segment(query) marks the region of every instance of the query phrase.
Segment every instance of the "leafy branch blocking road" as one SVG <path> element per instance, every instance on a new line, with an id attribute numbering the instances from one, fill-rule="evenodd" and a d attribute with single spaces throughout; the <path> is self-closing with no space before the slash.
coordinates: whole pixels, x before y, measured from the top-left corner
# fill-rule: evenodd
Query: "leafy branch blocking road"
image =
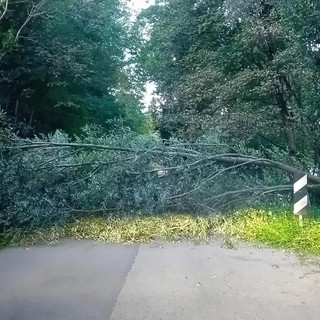
<path id="1" fill-rule="evenodd" d="M 210 141 L 206 140 L 188 144 L 173 140 L 165 144 L 155 136 L 142 136 L 129 132 L 92 139 L 93 132 L 83 139 L 77 138 L 75 142 L 70 142 L 67 136 L 60 133 L 47 140 L 19 140 L 13 143 L 8 149 L 21 157 L 33 158 L 38 160 L 35 170 L 56 172 L 63 175 L 66 179 L 61 185 L 79 188 L 91 188 L 92 184 L 96 184 L 96 192 L 105 196 L 90 206 L 70 205 L 69 211 L 80 210 L 85 211 L 111 209 L 119 210 L 119 204 L 126 198 L 127 204 L 122 209 L 130 208 L 139 210 L 155 208 L 167 210 L 171 207 L 183 209 L 206 209 L 211 211 L 230 204 L 241 196 L 241 202 L 245 197 L 254 199 L 273 193 L 279 196 L 284 193 L 289 194 L 292 189 L 292 175 L 302 171 L 302 165 L 297 162 L 293 165 L 263 157 L 259 154 L 253 155 L 248 155 L 220 142 L 212 136 Z M 307 172 L 311 188 L 320 182 L 318 175 Z M 104 184 L 112 185 L 112 190 Z M 77 178 L 68 180 L 68 176 Z M 90 197 L 95 198 L 94 194 L 90 193 Z M 245 151 L 254 153 L 251 149 Z M 127 201 L 132 201 L 131 206 Z"/>

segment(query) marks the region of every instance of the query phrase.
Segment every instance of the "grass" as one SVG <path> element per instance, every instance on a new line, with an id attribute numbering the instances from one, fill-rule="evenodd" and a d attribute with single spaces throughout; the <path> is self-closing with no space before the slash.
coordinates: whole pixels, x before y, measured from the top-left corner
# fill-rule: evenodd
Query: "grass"
<path id="1" fill-rule="evenodd" d="M 264 244 L 276 248 L 283 248 L 302 253 L 320 254 L 320 221 L 312 219 L 305 219 L 302 228 L 299 224 L 298 219 L 291 214 L 293 213 L 280 213 L 262 210 L 246 210 L 235 215 L 226 220 L 221 227 L 221 233 L 229 236 L 229 237 L 251 242 Z"/>
<path id="2" fill-rule="evenodd" d="M 18 231 L 6 238 L 6 243 L 11 246 L 20 245 L 33 244 L 41 242 L 53 243 L 62 238 L 89 239 L 100 242 L 107 243 L 137 243 L 150 242 L 157 238 L 161 238 L 170 241 L 188 240 L 197 241 L 207 241 L 214 235 L 214 231 L 217 229 L 219 219 L 210 217 L 196 217 L 191 215 L 173 214 L 156 216 L 132 216 L 111 218 L 95 217 L 88 217 L 79 219 L 62 227 L 54 227 L 32 231 Z"/>
<path id="3" fill-rule="evenodd" d="M 54 243 L 63 238 L 90 239 L 100 242 L 109 243 L 117 243 L 150 242 L 158 238 L 170 241 L 179 241 L 184 240 L 198 242 L 209 241 L 212 237 L 219 235 L 231 242 L 241 240 L 268 245 L 277 248 L 283 248 L 302 253 L 320 254 L 320 221 L 314 219 L 305 221 L 301 228 L 296 218 L 288 211 L 246 209 L 227 217 L 211 216 L 203 216 L 199 217 L 191 215 L 175 214 L 169 214 L 158 216 L 133 216 L 113 218 L 89 217 L 79 219 L 62 227 L 54 227 L 32 231 L 15 230 L 14 234 L 0 236 L 0 244 L 8 246 L 29 245 L 43 242 L 48 243 Z"/>

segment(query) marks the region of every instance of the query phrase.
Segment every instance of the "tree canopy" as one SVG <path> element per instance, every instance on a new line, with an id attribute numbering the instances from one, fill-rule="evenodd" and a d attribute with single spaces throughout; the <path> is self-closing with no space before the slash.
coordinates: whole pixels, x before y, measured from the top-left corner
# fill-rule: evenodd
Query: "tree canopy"
<path id="1" fill-rule="evenodd" d="M 141 112 L 139 96 L 129 82 L 130 75 L 126 69 L 129 62 L 126 58 L 126 51 L 130 49 L 130 39 L 128 35 L 127 12 L 120 1 L 110 0 L 86 1 L 82 0 L 52 1 L 41 0 L 36 2 L 30 0 L 22 1 L 2 0 L 1 5 L 3 15 L 0 22 L 1 49 L 0 54 L 0 105 L 14 121 L 21 136 L 30 135 L 38 132 L 49 133 L 58 128 L 70 133 L 79 132 L 80 128 L 89 123 L 94 123 L 108 128 L 107 121 L 116 118 L 122 118 L 125 123 L 135 130 L 142 133 L 148 130 L 146 118 Z"/>
<path id="2" fill-rule="evenodd" d="M 315 161 L 315 167 L 319 167 L 319 63 L 319 22 L 320 6 L 317 1 L 288 1 L 258 0 L 244 1 L 216 0 L 212 1 L 200 0 L 173 0 L 169 1 L 159 1 L 140 15 L 137 28 L 141 35 L 140 65 L 145 79 L 156 82 L 159 98 L 155 106 L 155 116 L 158 120 L 158 127 L 164 138 L 177 135 L 185 139 L 193 139 L 211 130 L 218 132 L 226 141 L 262 150 L 270 157 L 270 149 L 275 147 L 287 154 L 290 158 L 302 161 Z"/>

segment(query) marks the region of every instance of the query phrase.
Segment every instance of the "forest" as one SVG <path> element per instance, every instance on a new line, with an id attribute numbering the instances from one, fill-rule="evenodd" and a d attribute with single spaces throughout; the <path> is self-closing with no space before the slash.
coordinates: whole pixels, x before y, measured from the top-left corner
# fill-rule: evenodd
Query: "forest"
<path id="1" fill-rule="evenodd" d="M 320 203 L 319 183 L 320 155 L 320 2 L 315 0 L 158 0 L 133 18 L 129 8 L 130 0 L 0 0 L 0 232 L 61 224 L 78 216 L 178 212 L 209 214 L 251 206 L 277 206 L 292 205 L 292 175 L 302 171 L 308 174 L 310 199 L 315 206 Z M 146 107 L 143 102 L 145 84 L 152 84 L 155 88 L 151 104 Z"/>

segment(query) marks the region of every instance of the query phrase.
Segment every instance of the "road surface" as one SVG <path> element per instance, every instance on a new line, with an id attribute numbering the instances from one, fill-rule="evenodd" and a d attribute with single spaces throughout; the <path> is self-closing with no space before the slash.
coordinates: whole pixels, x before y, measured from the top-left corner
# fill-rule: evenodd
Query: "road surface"
<path id="1" fill-rule="evenodd" d="M 293 255 L 270 249 L 259 249 L 242 244 L 236 249 L 225 249 L 216 241 L 206 245 L 198 245 L 183 243 L 170 244 L 163 242 L 139 245 L 104 245 L 86 241 L 65 240 L 54 246 L 36 246 L 28 248 L 11 248 L 0 251 L 0 320 L 146 320 L 262 320 L 279 319 L 284 320 L 319 319 L 320 285 L 320 268 L 315 266 L 301 266 L 298 259 Z"/>

